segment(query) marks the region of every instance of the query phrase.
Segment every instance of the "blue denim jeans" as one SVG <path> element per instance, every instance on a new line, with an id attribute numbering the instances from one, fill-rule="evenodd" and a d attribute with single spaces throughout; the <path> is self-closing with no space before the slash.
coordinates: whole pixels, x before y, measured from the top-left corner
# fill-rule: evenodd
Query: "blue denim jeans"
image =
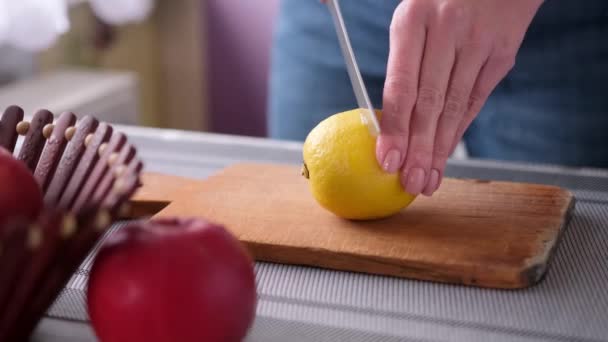
<path id="1" fill-rule="evenodd" d="M 518 54 L 515 67 L 496 88 L 475 120 L 465 134 L 464 140 L 470 156 L 478 158 L 524 161 L 579 166 L 608 167 L 608 0 L 548 0 L 541 7 L 530 27 Z M 331 17 L 326 8 L 316 0 L 282 0 L 273 48 L 269 92 L 268 130 L 271 138 L 302 141 L 314 126 L 329 115 L 357 107 L 334 29 Z M 393 12 L 400 0 L 341 0 L 343 14 L 361 70 L 374 106 L 382 108 L 382 93 L 389 47 L 389 27 Z"/>

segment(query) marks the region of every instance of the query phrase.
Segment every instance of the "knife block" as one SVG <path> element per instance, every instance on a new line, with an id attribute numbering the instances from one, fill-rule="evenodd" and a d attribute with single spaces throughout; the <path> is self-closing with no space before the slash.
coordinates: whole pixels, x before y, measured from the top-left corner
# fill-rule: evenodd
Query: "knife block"
<path id="1" fill-rule="evenodd" d="M 79 266 L 83 262 L 104 232 L 125 208 L 124 206 L 139 184 L 139 178 L 143 165 L 137 156 L 136 150 L 122 133 L 114 131 L 112 126 L 88 115 L 79 120 L 73 113 L 66 112 L 55 118 L 54 114 L 46 110 L 37 111 L 30 122 L 23 121 L 24 113 L 20 107 L 12 106 L 6 109 L 0 118 L 0 146 L 11 152 L 28 167 L 43 191 L 44 207 L 40 215 L 30 222 L 9 219 L 0 229 L 0 341 L 22 341 L 27 340 L 41 319 Z M 17 152 L 16 145 L 21 136 L 22 142 L 21 147 Z"/>

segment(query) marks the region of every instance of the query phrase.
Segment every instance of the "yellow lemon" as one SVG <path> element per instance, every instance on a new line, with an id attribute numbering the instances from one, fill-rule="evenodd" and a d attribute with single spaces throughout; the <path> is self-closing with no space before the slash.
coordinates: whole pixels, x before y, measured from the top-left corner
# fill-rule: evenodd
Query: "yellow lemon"
<path id="1" fill-rule="evenodd" d="M 384 171 L 377 161 L 375 154 L 376 139 L 361 120 L 360 108 L 335 114 L 325 119 L 310 131 L 303 145 L 303 164 L 302 174 L 308 179 L 310 189 L 314 198 L 321 206 L 342 218 L 356 220 L 367 220 L 388 217 L 400 211 L 411 203 L 416 197 L 404 191 L 400 183 L 398 173 L 390 174 Z M 377 111 L 378 117 L 382 113 Z"/>

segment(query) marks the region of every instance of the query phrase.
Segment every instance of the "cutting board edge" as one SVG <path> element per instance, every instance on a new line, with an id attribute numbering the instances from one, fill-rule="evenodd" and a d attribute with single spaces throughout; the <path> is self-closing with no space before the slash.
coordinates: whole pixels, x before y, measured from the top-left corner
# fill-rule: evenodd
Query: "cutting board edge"
<path id="1" fill-rule="evenodd" d="M 449 268 L 434 273 L 429 271 L 446 265 L 415 260 L 408 260 L 404 261 L 396 257 L 386 257 L 359 252 L 352 252 L 316 247 L 282 244 L 253 240 L 247 237 L 240 236 L 231 230 L 235 226 L 225 226 L 234 236 L 241 243 L 247 248 L 254 260 L 289 265 L 299 265 L 360 273 L 418 280 L 434 281 L 445 283 L 489 288 L 512 289 L 520 289 L 532 286 L 541 280 L 547 269 L 546 265 L 551 257 L 551 253 L 544 253 L 545 258 L 540 259 L 539 263 L 525 263 L 518 265 L 502 263 L 494 265 L 490 268 L 485 265 L 462 264 L 460 265 L 450 264 L 451 267 L 460 267 L 459 272 L 451 273 Z M 167 211 L 163 210 L 152 216 L 152 219 L 173 217 L 170 206 Z M 388 267 L 387 271 L 379 271 L 371 268 L 378 265 Z M 344 259 L 345 266 L 337 266 L 334 261 Z M 206 216 L 193 215 L 203 219 L 210 219 Z M 493 275 L 485 278 L 484 272 Z M 358 263 L 357 267 L 352 266 L 353 261 Z M 558 240 L 557 235 L 554 239 L 554 246 Z M 218 224 L 225 224 L 220 220 L 216 220 Z M 496 274 L 503 274 L 498 278 Z M 452 281 L 445 281 L 448 277 Z"/>
<path id="2" fill-rule="evenodd" d="M 561 224 L 557 229 L 557 233 L 554 239 L 548 241 L 545 245 L 544 253 L 534 258 L 531 258 L 525 261 L 524 269 L 522 272 L 522 278 L 527 279 L 527 283 L 534 284 L 541 282 L 548 272 L 556 253 L 558 247 L 563 239 L 564 233 L 572 219 L 577 202 L 576 198 L 572 192 L 568 190 L 564 190 L 568 193 L 568 199 L 566 204 L 564 207 L 562 216 L 564 218 Z"/>
<path id="3" fill-rule="evenodd" d="M 337 253 L 331 250 L 314 249 L 289 246 L 280 246 L 239 239 L 251 254 L 254 260 L 264 262 L 269 262 L 286 265 L 295 265 L 339 271 L 400 278 L 416 281 L 428 281 L 456 285 L 484 288 L 511 290 L 520 290 L 536 285 L 543 277 L 528 277 L 529 270 L 509 265 L 497 265 L 490 270 L 486 269 L 466 272 L 447 272 L 450 270 L 439 270 L 435 272 L 430 272 L 434 267 L 443 265 L 411 262 L 401 264 L 398 259 L 362 255 L 353 253 Z M 342 257 L 350 263 L 354 260 L 361 262 L 355 269 L 350 265 L 343 265 L 341 261 Z M 311 255 L 316 256 L 307 260 L 303 258 L 293 257 L 294 254 Z M 467 265 L 468 269 L 475 269 L 475 265 Z M 496 277 L 496 272 L 502 273 L 503 277 Z M 484 272 L 491 274 L 493 276 L 484 277 Z M 383 271 L 376 266 L 389 268 Z M 545 267 L 541 275 L 545 274 Z M 315 253 L 309 253 L 314 250 Z"/>

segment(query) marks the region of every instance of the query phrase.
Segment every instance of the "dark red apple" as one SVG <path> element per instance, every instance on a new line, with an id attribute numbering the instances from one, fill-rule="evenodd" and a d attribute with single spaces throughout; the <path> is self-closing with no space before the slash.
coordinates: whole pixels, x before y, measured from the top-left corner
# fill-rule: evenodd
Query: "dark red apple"
<path id="1" fill-rule="evenodd" d="M 43 197 L 42 190 L 32 174 L 23 162 L 14 157 L 11 153 L 0 146 L 0 226 L 8 220 L 18 219 L 29 220 L 36 218 L 42 209 L 43 205 Z"/>
<path id="2" fill-rule="evenodd" d="M 252 259 L 239 241 L 222 226 L 194 218 L 174 218 L 135 223 L 125 227 L 115 233 L 102 245 L 93 265 L 89 279 L 87 299 L 89 315 L 95 332 L 102 342 L 142 341 L 223 342 L 240 341 L 244 339 L 253 321 L 257 302 L 255 278 Z"/>

